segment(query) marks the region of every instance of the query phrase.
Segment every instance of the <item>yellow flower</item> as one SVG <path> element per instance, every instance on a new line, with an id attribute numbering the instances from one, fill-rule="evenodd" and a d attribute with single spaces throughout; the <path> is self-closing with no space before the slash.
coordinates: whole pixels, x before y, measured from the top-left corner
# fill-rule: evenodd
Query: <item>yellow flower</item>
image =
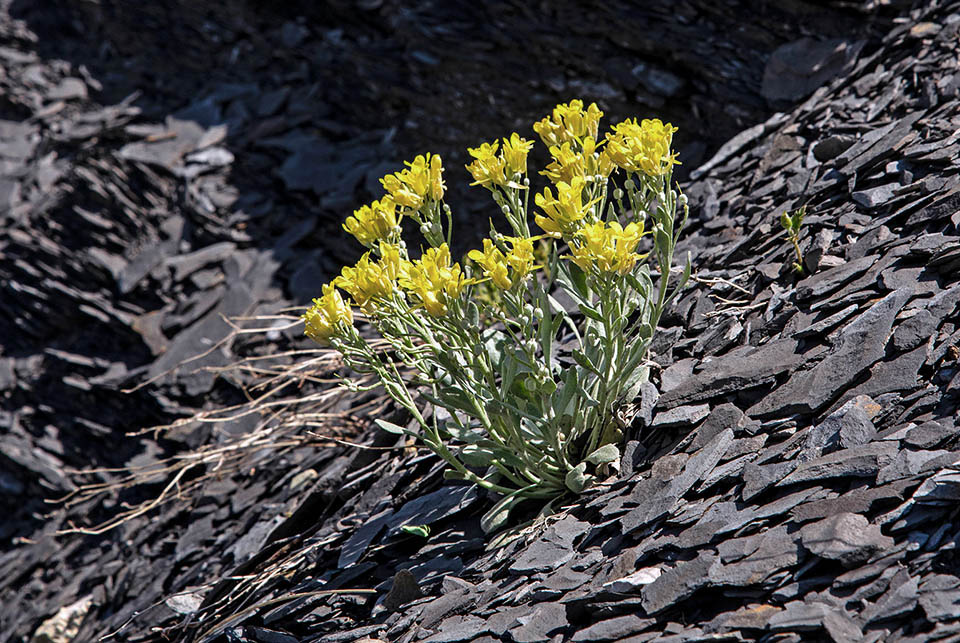
<path id="1" fill-rule="evenodd" d="M 354 211 L 353 215 L 347 218 L 343 228 L 352 235 L 362 244 L 366 247 L 371 247 L 375 242 L 389 238 L 390 233 L 398 226 L 398 219 L 396 211 L 396 204 L 391 197 L 387 196 L 379 200 Z"/>
<path id="2" fill-rule="evenodd" d="M 416 210 L 423 204 L 423 198 L 410 188 L 404 181 L 404 171 L 398 172 L 384 177 L 379 180 L 386 191 L 398 205 Z"/>
<path id="3" fill-rule="evenodd" d="M 607 224 L 600 222 L 585 225 L 578 233 L 576 241 L 570 248 L 573 255 L 573 260 L 583 271 L 588 271 L 595 266 L 600 272 L 625 274 L 631 271 L 641 257 L 635 251 L 637 244 L 643 235 L 643 226 L 636 223 L 629 223 L 625 229 L 618 222 L 614 221 Z"/>
<path id="4" fill-rule="evenodd" d="M 598 134 L 599 121 L 603 114 L 594 102 L 584 111 L 582 100 L 574 99 L 568 103 L 557 105 L 551 115 L 532 125 L 534 130 L 548 147 L 559 145 L 565 142 L 575 143 L 582 143 L 584 137 L 589 135 L 595 139 Z"/>
<path id="5" fill-rule="evenodd" d="M 429 315 L 440 317 L 447 313 L 449 301 L 460 295 L 466 283 L 460 267 L 458 263 L 451 263 L 449 249 L 446 243 L 438 247 L 427 249 L 421 258 L 408 266 L 404 274 L 400 275 L 399 282 L 402 287 L 419 298 Z"/>
<path id="6" fill-rule="evenodd" d="M 557 195 L 555 199 L 549 187 L 545 188 L 543 194 L 536 194 L 535 199 L 536 205 L 542 209 L 546 215 L 535 214 L 535 221 L 544 231 L 553 236 L 560 236 L 564 234 L 570 234 L 575 231 L 579 223 L 586 215 L 592 203 L 582 204 L 582 192 L 586 182 L 582 176 L 576 176 L 568 183 L 562 181 L 557 183 Z"/>
<path id="7" fill-rule="evenodd" d="M 343 267 L 341 275 L 334 280 L 334 284 L 348 292 L 362 309 L 366 312 L 371 312 L 376 301 L 386 299 L 394 292 L 396 279 L 399 271 L 399 264 L 389 260 L 378 263 L 370 260 L 370 253 L 366 252 L 354 267 Z"/>
<path id="8" fill-rule="evenodd" d="M 578 151 L 568 142 L 550 147 L 549 151 L 554 160 L 539 174 L 547 176 L 553 183 L 564 182 L 569 183 L 577 176 L 598 176 L 609 177 L 614 167 L 605 151 L 597 153 L 598 148 L 604 143 L 597 144 L 596 140 L 590 136 L 585 136 L 582 142 L 582 150 Z"/>
<path id="9" fill-rule="evenodd" d="M 639 172 L 652 176 L 660 176 L 669 171 L 673 165 L 680 164 L 676 160 L 676 153 L 671 153 L 670 149 L 673 134 L 678 130 L 669 123 L 665 124 L 658 119 L 645 119 L 638 124 L 636 119 L 628 119 L 614 126 L 613 132 L 606 134 L 607 143 L 606 152 L 614 164 L 629 172 Z"/>
<path id="10" fill-rule="evenodd" d="M 527 157 L 528 153 L 533 146 L 533 142 L 523 138 L 515 132 L 508 138 L 503 138 L 502 156 L 505 162 L 507 171 L 511 176 L 515 174 L 526 174 L 527 170 Z"/>
<path id="11" fill-rule="evenodd" d="M 506 237 L 512 246 L 506 255 L 488 239 L 483 240 L 483 251 L 471 250 L 467 256 L 478 263 L 484 269 L 484 274 L 490 278 L 497 287 L 505 290 L 510 288 L 519 282 L 533 269 L 533 245 L 530 239 L 519 237 Z"/>
<path id="12" fill-rule="evenodd" d="M 406 168 L 400 171 L 382 178 L 381 183 L 390 196 L 401 206 L 413 209 L 418 209 L 426 199 L 438 201 L 442 199 L 445 187 L 442 177 L 443 170 L 441 156 L 429 153 L 425 155 L 418 155 L 413 162 L 405 162 Z"/>
<path id="13" fill-rule="evenodd" d="M 468 148 L 468 152 L 475 160 L 465 167 L 475 179 L 471 185 L 479 185 L 489 188 L 493 185 L 502 186 L 506 185 L 507 179 L 505 172 L 506 168 L 506 162 L 502 155 L 497 155 L 499 143 L 495 141 L 491 143 L 484 143 L 476 148 Z"/>
<path id="14" fill-rule="evenodd" d="M 511 248 L 506 257 L 507 264 L 511 267 L 514 272 L 514 278 L 515 282 L 523 279 L 533 268 L 534 262 L 533 243 L 529 238 L 521 237 L 508 237 L 507 239 L 511 244 Z"/>
<path id="15" fill-rule="evenodd" d="M 338 334 L 343 325 L 351 325 L 353 320 L 352 312 L 349 306 L 343 299 L 332 283 L 322 286 L 323 293 L 322 297 L 313 299 L 313 304 L 302 317 L 305 322 L 305 334 L 316 342 L 325 345 L 329 343 L 330 338 Z"/>

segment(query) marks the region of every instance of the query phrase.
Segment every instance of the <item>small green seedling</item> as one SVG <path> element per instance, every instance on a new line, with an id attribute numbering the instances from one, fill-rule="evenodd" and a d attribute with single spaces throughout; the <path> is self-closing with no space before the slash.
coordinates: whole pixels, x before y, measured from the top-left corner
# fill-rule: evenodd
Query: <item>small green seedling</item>
<path id="1" fill-rule="evenodd" d="M 799 240 L 800 230 L 806 211 L 805 205 L 794 211 L 792 216 L 785 212 L 780 217 L 780 222 L 786 232 L 788 238 L 793 246 L 796 258 L 792 265 L 794 269 L 797 273 L 803 273 L 803 257 L 799 245 Z"/>

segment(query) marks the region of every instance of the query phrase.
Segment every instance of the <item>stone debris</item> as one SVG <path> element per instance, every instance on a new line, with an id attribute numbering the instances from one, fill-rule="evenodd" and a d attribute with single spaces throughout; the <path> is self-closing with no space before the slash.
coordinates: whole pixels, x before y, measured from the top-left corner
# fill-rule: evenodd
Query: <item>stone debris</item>
<path id="1" fill-rule="evenodd" d="M 563 2 L 532 29 L 527 5 L 405 5 L 387 0 L 325 3 L 294 18 L 230 1 L 207 13 L 203 4 L 166 0 L 142 8 L 53 0 L 44 12 L 18 1 L 0 8 L 0 391 L 0 639 L 37 641 L 156 640 L 255 642 L 661 641 L 946 640 L 960 635 L 958 404 L 960 400 L 960 75 L 956 71 L 960 10 L 955 3 L 852 3 L 803 15 L 815 37 L 797 40 L 794 8 L 752 18 L 695 2 L 613 3 L 595 17 Z M 343 242 L 343 215 L 378 194 L 377 178 L 426 149 L 443 153 L 464 244 L 486 228 L 488 204 L 453 178 L 465 149 L 501 130 L 505 113 L 524 124 L 573 95 L 598 101 L 613 121 L 647 109 L 680 125 L 681 183 L 691 202 L 691 218 L 677 252 L 692 254 L 697 278 L 665 314 L 652 348 L 652 381 L 643 386 L 619 473 L 545 517 L 534 504 L 516 509 L 528 523 L 489 546 L 479 522 L 495 498 L 445 481 L 438 462 L 370 425 L 370 414 L 396 414 L 363 398 L 346 398 L 312 409 L 367 449 L 309 440 L 302 426 L 290 428 L 291 446 L 255 443 L 262 419 L 241 414 L 221 424 L 175 421 L 244 404 L 252 376 L 222 370 L 239 359 L 281 355 L 310 346 L 297 332 L 278 325 L 256 339 L 232 337 L 226 320 L 306 303 L 360 248 Z M 174 483 L 178 495 L 106 533 L 54 533 L 108 519 L 172 481 L 162 470 L 126 490 L 122 467 L 143 471 L 206 446 L 229 451 L 253 439 L 249 459 L 204 463 Z M 778 217 L 805 205 L 800 275 Z M 45 504 L 92 480 L 118 491 L 64 505 Z M 524 71 L 538 55 L 549 62 L 533 85 Z M 134 432 L 169 423 L 158 439 Z M 328 385 L 304 382 L 304 397 Z"/>

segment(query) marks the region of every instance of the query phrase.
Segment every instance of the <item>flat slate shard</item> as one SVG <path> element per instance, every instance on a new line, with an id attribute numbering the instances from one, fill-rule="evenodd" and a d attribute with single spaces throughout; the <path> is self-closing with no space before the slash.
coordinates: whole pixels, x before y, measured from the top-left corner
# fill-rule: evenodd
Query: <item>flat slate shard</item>
<path id="1" fill-rule="evenodd" d="M 897 445 L 887 442 L 867 444 L 835 452 L 800 464 L 795 471 L 781 480 L 778 486 L 801 483 L 839 477 L 872 477 L 884 466 L 891 462 L 897 451 Z"/>
<path id="2" fill-rule="evenodd" d="M 575 633 L 571 640 L 576 642 L 605 641 L 618 640 L 643 631 L 647 629 L 654 623 L 654 619 L 644 618 L 634 614 L 630 614 L 601 621 L 581 629 Z"/>
<path id="3" fill-rule="evenodd" d="M 762 586 L 770 576 L 799 563 L 799 535 L 795 533 L 788 533 L 786 527 L 776 527 L 761 534 L 762 538 L 754 537 L 750 540 L 743 539 L 739 544 L 745 548 L 739 551 L 743 557 L 731 558 L 732 562 L 724 563 L 717 561 L 709 570 L 709 582 L 718 585 L 740 587 Z"/>
<path id="4" fill-rule="evenodd" d="M 642 589 L 642 605 L 647 614 L 654 615 L 687 598 L 700 588 L 705 587 L 712 579 L 707 575 L 718 560 L 714 554 L 705 551 L 691 561 L 679 563 L 676 567 L 666 570 L 652 583 Z"/>
<path id="5" fill-rule="evenodd" d="M 823 627 L 823 622 L 831 607 L 820 603 L 805 603 L 801 601 L 792 601 L 785 604 L 782 610 L 772 615 L 767 624 L 769 630 L 773 632 L 782 631 L 808 631 L 817 630 Z"/>
<path id="6" fill-rule="evenodd" d="M 821 408 L 853 382 L 858 375 L 884 357 L 884 348 L 896 315 L 910 297 L 908 289 L 901 289 L 891 293 L 876 303 L 840 331 L 834 350 L 818 364 L 808 371 L 797 374 L 783 385 L 749 409 L 746 414 L 756 417 L 794 412 L 811 413 Z"/>
<path id="7" fill-rule="evenodd" d="M 805 526 L 800 530 L 801 542 L 806 549 L 819 557 L 840 562 L 845 568 L 851 568 L 868 560 L 875 554 L 893 546 L 895 540 L 882 534 L 879 526 L 871 525 L 865 517 L 851 513 L 841 513 Z"/>
<path id="8" fill-rule="evenodd" d="M 545 603 L 547 604 L 536 605 L 530 614 L 518 617 L 520 625 L 509 630 L 509 634 L 516 643 L 539 643 L 551 640 L 553 634 L 569 625 L 565 606 L 555 603 Z"/>
<path id="9" fill-rule="evenodd" d="M 841 265 L 816 274 L 805 279 L 798 284 L 796 290 L 796 295 L 798 302 L 813 298 L 820 298 L 831 293 L 863 273 L 875 263 L 878 257 L 874 254 L 853 260 Z"/>
<path id="10" fill-rule="evenodd" d="M 659 408 L 671 408 L 677 405 L 703 401 L 736 391 L 752 388 L 770 382 L 779 374 L 791 370 L 805 361 L 806 357 L 798 351 L 798 342 L 794 339 L 775 339 L 753 350 L 734 356 L 723 356 L 716 358 L 704 366 L 703 370 L 686 378 L 675 387 L 663 393 L 658 402 Z"/>

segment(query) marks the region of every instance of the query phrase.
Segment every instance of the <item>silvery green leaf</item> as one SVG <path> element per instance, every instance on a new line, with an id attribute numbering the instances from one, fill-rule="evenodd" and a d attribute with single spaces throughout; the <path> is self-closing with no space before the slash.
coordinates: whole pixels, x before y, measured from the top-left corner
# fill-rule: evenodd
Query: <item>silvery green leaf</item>
<path id="1" fill-rule="evenodd" d="M 594 465 L 598 465 L 616 461 L 618 461 L 620 457 L 620 452 L 618 448 L 615 444 L 607 444 L 592 452 L 585 460 L 586 462 Z"/>
<path id="2" fill-rule="evenodd" d="M 474 328 L 478 328 L 480 326 L 480 322 L 479 309 L 475 302 L 469 301 L 467 308 L 467 320 L 469 325 Z"/>
<path id="3" fill-rule="evenodd" d="M 485 534 L 489 534 L 499 530 L 506 522 L 509 516 L 509 513 L 523 498 L 518 491 L 502 497 L 485 515 L 481 517 L 481 527 Z"/>
<path id="4" fill-rule="evenodd" d="M 592 483 L 594 476 L 586 474 L 586 463 L 582 462 L 569 471 L 565 478 L 565 483 L 568 489 L 577 494 L 581 493 L 584 489 Z"/>
<path id="5" fill-rule="evenodd" d="M 495 454 L 486 449 L 480 448 L 473 444 L 463 447 L 460 451 L 459 456 L 461 461 L 466 465 L 472 467 L 485 467 L 490 466 L 493 459 L 495 458 Z"/>
<path id="6" fill-rule="evenodd" d="M 600 372 L 592 363 L 584 352 L 580 350 L 573 350 L 572 355 L 577 364 L 594 374 L 601 376 Z"/>
<path id="7" fill-rule="evenodd" d="M 388 432 L 396 434 L 405 434 L 410 432 L 405 428 L 388 421 L 381 419 L 376 419 L 375 422 L 380 428 Z"/>
<path id="8" fill-rule="evenodd" d="M 601 324 L 604 324 L 604 319 L 598 310 L 590 306 L 583 304 L 579 304 L 578 307 L 581 312 L 587 317 Z"/>
<path id="9" fill-rule="evenodd" d="M 445 469 L 443 473 L 444 479 L 451 480 L 467 480 L 467 477 L 462 473 L 454 469 Z"/>
<path id="10" fill-rule="evenodd" d="M 430 534 L 430 525 L 402 525 L 399 529 L 403 532 L 412 535 L 419 536 L 423 538 L 428 538 Z"/>

